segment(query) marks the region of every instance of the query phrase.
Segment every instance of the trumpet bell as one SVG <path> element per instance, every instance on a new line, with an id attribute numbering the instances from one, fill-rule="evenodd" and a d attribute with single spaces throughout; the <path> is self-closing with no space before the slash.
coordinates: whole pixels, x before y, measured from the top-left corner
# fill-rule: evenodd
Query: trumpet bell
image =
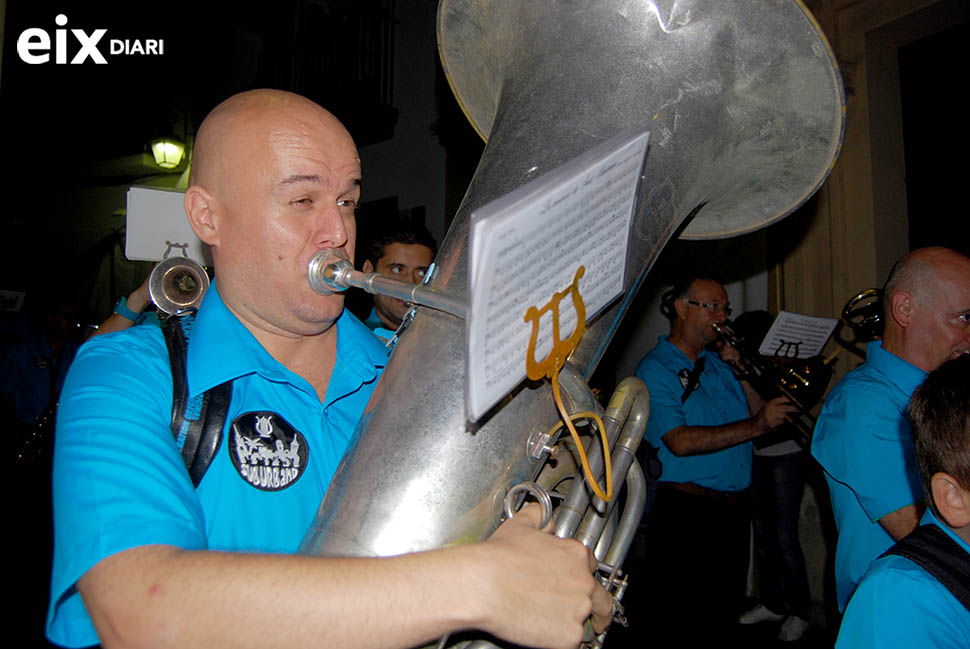
<path id="1" fill-rule="evenodd" d="M 862 291 L 849 300 L 844 307 L 841 314 L 841 321 L 854 332 L 856 343 L 864 343 L 882 338 L 884 324 L 883 319 L 882 290 L 875 288 L 870 288 Z"/>
<path id="2" fill-rule="evenodd" d="M 157 264 L 150 275 L 149 286 L 151 300 L 161 312 L 171 315 L 190 309 L 198 308 L 209 285 L 209 278 L 203 267 L 192 259 L 185 257 L 173 257 L 164 260 Z"/>

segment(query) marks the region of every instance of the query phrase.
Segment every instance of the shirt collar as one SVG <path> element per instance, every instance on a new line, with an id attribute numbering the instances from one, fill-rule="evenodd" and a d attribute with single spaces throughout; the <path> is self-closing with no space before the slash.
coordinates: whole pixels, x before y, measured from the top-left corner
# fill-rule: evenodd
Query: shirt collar
<path id="1" fill-rule="evenodd" d="M 692 360 L 678 347 L 669 341 L 669 335 L 661 335 L 659 339 L 659 344 L 664 353 L 672 358 L 676 358 L 691 367 L 697 362 Z M 709 355 L 709 349 L 703 348 L 698 356 L 698 360 Z"/>
<path id="2" fill-rule="evenodd" d="M 257 373 L 270 380 L 287 382 L 312 391 L 307 382 L 273 358 L 251 333 L 227 307 L 218 292 L 217 283 L 213 281 L 207 292 L 193 323 L 187 355 L 188 395 L 194 396 L 222 383 L 245 375 Z M 379 340 L 351 314 L 346 309 L 336 321 L 338 367 L 350 377 L 354 377 L 361 382 L 373 380 L 386 363 L 388 353 Z"/>
<path id="3" fill-rule="evenodd" d="M 867 346 L 867 363 L 882 373 L 903 392 L 908 395 L 912 394 L 925 378 L 927 373 L 891 352 L 884 349 L 881 341 L 872 341 Z"/>

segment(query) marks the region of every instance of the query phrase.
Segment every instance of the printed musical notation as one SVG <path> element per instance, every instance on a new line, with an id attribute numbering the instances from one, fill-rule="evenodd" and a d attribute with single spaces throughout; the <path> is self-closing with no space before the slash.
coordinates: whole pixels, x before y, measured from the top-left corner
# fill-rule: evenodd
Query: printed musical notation
<path id="1" fill-rule="evenodd" d="M 586 266 L 579 287 L 589 320 L 623 291 L 629 234 L 649 133 L 643 128 L 627 131 L 472 213 L 469 262 L 468 366 L 466 373 L 466 413 L 470 421 L 475 421 L 526 377 L 525 359 L 531 328 L 524 318 L 527 308 L 546 304 L 553 294 L 568 287 L 579 266 Z M 542 359 L 552 347 L 551 313 L 543 314 L 534 355 Z M 559 316 L 561 338 L 566 338 L 576 327 L 577 315 L 571 301 L 562 301 Z"/>
<path id="2" fill-rule="evenodd" d="M 781 310 L 759 347 L 759 354 L 797 358 L 808 358 L 819 354 L 838 323 L 839 319 L 805 315 Z"/>

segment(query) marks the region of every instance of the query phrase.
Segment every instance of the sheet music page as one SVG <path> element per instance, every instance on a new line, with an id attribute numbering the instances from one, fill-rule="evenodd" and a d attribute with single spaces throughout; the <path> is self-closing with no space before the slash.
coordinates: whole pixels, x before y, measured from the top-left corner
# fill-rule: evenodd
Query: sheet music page
<path id="1" fill-rule="evenodd" d="M 781 311 L 773 323 L 759 349 L 759 354 L 806 358 L 820 354 L 822 349 L 838 323 L 838 319 L 812 316 L 784 311 Z"/>
<path id="2" fill-rule="evenodd" d="M 532 325 L 524 319 L 529 307 L 543 308 L 555 294 L 569 287 L 579 266 L 586 268 L 578 286 L 585 305 L 587 321 L 623 291 L 630 226 L 649 133 L 643 128 L 622 134 L 471 214 L 468 337 L 468 365 L 466 373 L 466 415 L 474 422 L 526 377 L 526 356 Z M 540 329 L 534 356 L 539 362 L 553 349 L 552 312 L 546 312 L 540 319 Z M 566 340 L 576 327 L 577 315 L 571 295 L 559 303 L 559 340 Z"/>

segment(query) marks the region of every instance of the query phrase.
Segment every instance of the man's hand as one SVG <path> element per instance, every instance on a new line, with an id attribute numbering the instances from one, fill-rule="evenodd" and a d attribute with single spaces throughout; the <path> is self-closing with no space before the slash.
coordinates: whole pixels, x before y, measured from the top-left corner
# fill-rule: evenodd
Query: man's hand
<path id="1" fill-rule="evenodd" d="M 764 403 L 754 417 L 755 422 L 766 432 L 784 423 L 787 415 L 797 412 L 797 408 L 787 397 L 781 396 Z"/>
<path id="2" fill-rule="evenodd" d="M 490 558 L 482 595 L 487 603 L 485 619 L 481 622 L 481 628 L 503 639 L 530 646 L 566 649 L 576 647 L 583 638 L 583 625 L 592 613 L 594 629 L 599 632 L 606 628 L 612 616 L 612 598 L 592 575 L 597 563 L 591 552 L 579 542 L 571 539 L 559 539 L 551 534 L 551 525 L 540 531 L 541 509 L 533 504 L 525 507 L 511 519 L 502 524 L 483 546 Z"/>
<path id="3" fill-rule="evenodd" d="M 150 285 L 151 274 L 149 274 L 138 288 L 137 288 L 128 296 L 127 301 L 128 308 L 137 313 L 141 313 L 147 305 L 151 302 Z"/>
<path id="4" fill-rule="evenodd" d="M 718 348 L 718 352 L 722 360 L 731 364 L 735 364 L 739 365 L 741 362 L 741 353 L 733 346 L 723 341 Z"/>

